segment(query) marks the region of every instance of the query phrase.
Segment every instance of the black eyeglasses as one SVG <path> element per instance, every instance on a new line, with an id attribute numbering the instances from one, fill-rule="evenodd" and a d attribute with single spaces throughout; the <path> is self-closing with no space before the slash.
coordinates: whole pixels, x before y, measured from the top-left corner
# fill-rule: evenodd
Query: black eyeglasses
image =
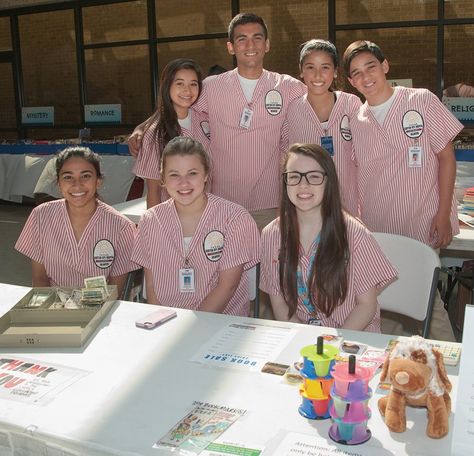
<path id="1" fill-rule="evenodd" d="M 324 181 L 327 173 L 320 171 L 311 171 L 303 173 L 295 171 L 282 173 L 285 184 L 289 186 L 294 186 L 299 185 L 303 177 L 305 177 L 306 181 L 309 185 L 321 185 Z"/>

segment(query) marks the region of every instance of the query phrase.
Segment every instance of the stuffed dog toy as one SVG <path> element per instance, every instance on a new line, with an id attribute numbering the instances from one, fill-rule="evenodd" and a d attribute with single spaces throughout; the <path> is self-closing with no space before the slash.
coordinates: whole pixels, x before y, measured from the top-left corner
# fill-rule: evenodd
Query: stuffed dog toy
<path id="1" fill-rule="evenodd" d="M 442 355 L 439 351 L 433 348 L 420 337 L 414 337 L 398 342 L 387 357 L 384 363 L 380 381 L 391 381 L 391 389 L 389 395 L 378 400 L 378 407 L 389 429 L 394 432 L 404 432 L 406 428 L 406 422 L 405 409 L 407 405 L 427 408 L 428 422 L 426 433 L 430 438 L 442 438 L 449 432 L 448 419 L 451 409 L 450 393 L 452 386 L 447 376 Z"/>

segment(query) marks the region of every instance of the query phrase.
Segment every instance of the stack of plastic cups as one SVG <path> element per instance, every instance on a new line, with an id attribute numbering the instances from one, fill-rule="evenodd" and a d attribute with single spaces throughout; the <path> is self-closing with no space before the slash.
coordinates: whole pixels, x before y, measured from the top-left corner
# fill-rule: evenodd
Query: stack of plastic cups
<path id="1" fill-rule="evenodd" d="M 363 443 L 370 439 L 371 435 L 371 431 L 367 428 L 367 422 L 371 415 L 370 409 L 367 403 L 372 395 L 372 390 L 367 386 L 373 374 L 372 369 L 356 366 L 356 359 L 354 355 L 349 356 L 349 363 L 339 363 L 334 368 L 332 374 L 334 378 L 334 383 L 331 391 L 331 395 L 333 403 L 330 409 L 330 413 L 333 423 L 330 428 L 329 433 L 330 438 L 339 443 L 350 445 L 355 445 Z"/>
<path id="2" fill-rule="evenodd" d="M 300 352 L 304 359 L 303 363 L 303 367 L 300 372 L 303 378 L 304 382 L 300 390 L 300 394 L 302 398 L 302 403 L 299 408 L 299 413 L 306 418 L 311 419 L 325 419 L 329 418 L 330 392 L 333 381 L 331 374 L 331 370 L 335 362 L 335 358 L 338 353 L 338 349 L 331 345 L 324 345 L 322 336 L 317 338 L 317 345 L 312 345 L 304 347 Z"/>

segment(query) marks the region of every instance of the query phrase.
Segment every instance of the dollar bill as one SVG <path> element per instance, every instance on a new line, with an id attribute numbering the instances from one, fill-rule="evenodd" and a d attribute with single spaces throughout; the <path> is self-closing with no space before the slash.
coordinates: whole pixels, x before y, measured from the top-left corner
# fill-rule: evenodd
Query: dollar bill
<path id="1" fill-rule="evenodd" d="M 105 277 L 106 276 L 95 276 L 97 277 L 85 278 L 84 281 L 85 287 L 89 289 L 90 288 L 101 288 L 103 289 L 105 293 L 105 297 L 109 296 L 108 295 L 107 281 Z"/>
<path id="2" fill-rule="evenodd" d="M 77 309 L 81 307 L 82 294 L 81 290 L 74 289 L 71 295 L 67 300 L 63 306 L 67 309 Z"/>
<path id="3" fill-rule="evenodd" d="M 85 288 L 94 288 L 103 287 L 105 290 L 107 287 L 107 282 L 105 276 L 96 276 L 98 277 L 85 278 L 84 280 Z"/>
<path id="4" fill-rule="evenodd" d="M 99 305 L 103 304 L 107 297 L 107 293 L 103 287 L 95 287 L 93 288 L 85 288 L 81 289 L 81 299 L 80 301 L 81 305 Z"/>

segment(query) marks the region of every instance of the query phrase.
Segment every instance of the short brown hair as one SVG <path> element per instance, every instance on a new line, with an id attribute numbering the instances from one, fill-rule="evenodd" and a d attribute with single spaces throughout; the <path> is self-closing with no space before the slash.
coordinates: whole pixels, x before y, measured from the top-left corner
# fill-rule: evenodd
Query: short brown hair
<path id="1" fill-rule="evenodd" d="M 349 78 L 350 72 L 350 66 L 353 59 L 358 55 L 362 53 L 367 52 L 375 56 L 380 63 L 381 63 L 385 60 L 385 56 L 378 45 L 370 41 L 364 40 L 359 40 L 350 44 L 345 51 L 343 57 L 343 65 L 345 73 Z"/>
<path id="2" fill-rule="evenodd" d="M 243 13 L 238 14 L 233 18 L 229 24 L 228 31 L 228 36 L 229 42 L 234 43 L 234 32 L 236 27 L 240 25 L 255 23 L 259 24 L 262 28 L 264 32 L 264 37 L 266 41 L 268 38 L 268 30 L 267 26 L 262 17 L 259 16 L 253 13 L 247 13 L 243 12 Z"/>

